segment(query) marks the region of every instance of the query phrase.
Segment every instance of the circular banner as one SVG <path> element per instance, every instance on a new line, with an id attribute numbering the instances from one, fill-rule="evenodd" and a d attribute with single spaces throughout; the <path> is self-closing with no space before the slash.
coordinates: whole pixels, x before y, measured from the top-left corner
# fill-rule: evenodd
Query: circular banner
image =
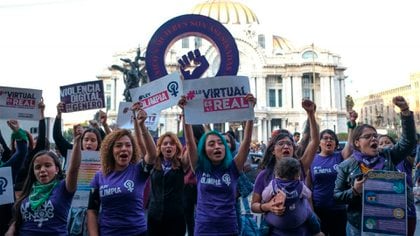
<path id="1" fill-rule="evenodd" d="M 154 34 L 150 40 L 147 48 L 145 60 L 146 68 L 150 81 L 158 79 L 168 74 L 165 65 L 165 57 L 167 52 L 176 41 L 182 38 L 190 36 L 195 36 L 203 38 L 209 41 L 218 51 L 220 55 L 220 66 L 215 76 L 230 75 L 236 75 L 239 67 L 239 52 L 235 40 L 228 30 L 219 22 L 207 16 L 192 14 L 177 16 L 163 24 Z"/>

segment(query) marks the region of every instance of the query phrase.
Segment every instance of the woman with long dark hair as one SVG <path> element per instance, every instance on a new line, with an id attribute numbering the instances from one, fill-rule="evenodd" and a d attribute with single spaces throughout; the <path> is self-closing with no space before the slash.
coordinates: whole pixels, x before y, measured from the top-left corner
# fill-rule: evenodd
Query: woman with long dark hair
<path id="1" fill-rule="evenodd" d="M 77 187 L 77 178 L 81 159 L 80 138 L 83 131 L 79 124 L 73 127 L 74 133 L 74 139 L 75 145 L 72 153 L 72 157 L 65 179 L 61 168 L 60 161 L 55 153 L 47 150 L 41 151 L 34 155 L 29 166 L 29 172 L 24 184 L 22 193 L 14 205 L 14 216 L 13 221 L 6 235 L 63 235 L 67 235 L 67 219 L 72 199 Z"/>

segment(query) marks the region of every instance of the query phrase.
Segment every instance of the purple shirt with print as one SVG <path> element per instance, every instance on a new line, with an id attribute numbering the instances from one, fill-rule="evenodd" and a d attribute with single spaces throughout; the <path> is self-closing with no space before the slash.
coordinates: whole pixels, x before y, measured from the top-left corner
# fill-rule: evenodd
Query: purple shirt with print
<path id="1" fill-rule="evenodd" d="M 114 171 L 105 176 L 103 175 L 102 171 L 98 171 L 91 183 L 91 187 L 99 189 L 99 192 L 101 204 L 101 210 L 99 213 L 99 223 L 100 235 L 133 235 L 145 232 L 147 229 L 143 205 L 143 192 L 146 180 L 149 174 L 142 162 L 138 164 L 130 164 L 127 168 L 122 171 Z"/>
<path id="2" fill-rule="evenodd" d="M 196 211 L 194 235 L 231 235 L 238 234 L 238 229 L 235 206 L 236 202 L 235 196 L 236 194 L 237 181 L 239 177 L 239 173 L 234 161 L 233 160 L 228 169 L 223 169 L 221 165 L 213 168 L 211 173 L 205 173 L 200 170 L 196 170 L 197 182 L 197 190 L 198 194 Z"/>
<path id="3" fill-rule="evenodd" d="M 314 206 L 319 208 L 338 209 L 344 209 L 346 205 L 342 204 L 336 204 L 333 197 L 336 177 L 337 177 L 337 173 L 336 169 L 343 159 L 341 152 L 335 152 L 331 155 L 327 156 L 323 156 L 316 154 L 310 168 L 310 175 L 312 179 L 313 202 Z"/>
<path id="4" fill-rule="evenodd" d="M 68 214 L 74 194 L 67 191 L 66 187 L 65 180 L 61 180 L 52 191 L 48 199 L 39 207 L 34 212 L 31 208 L 27 197 L 24 199 L 20 208 L 22 216 L 22 225 L 20 229 L 19 235 L 31 236 L 32 235 L 54 235 L 63 236 L 67 235 L 67 220 Z"/>

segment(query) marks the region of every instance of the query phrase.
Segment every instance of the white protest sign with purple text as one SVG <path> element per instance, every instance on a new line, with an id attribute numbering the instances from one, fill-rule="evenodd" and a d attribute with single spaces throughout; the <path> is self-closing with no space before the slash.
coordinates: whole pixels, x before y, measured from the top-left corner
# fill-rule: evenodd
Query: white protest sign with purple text
<path id="1" fill-rule="evenodd" d="M 60 101 L 64 103 L 64 112 L 74 112 L 87 110 L 105 108 L 104 90 L 103 81 L 101 80 L 96 80 L 94 81 L 85 82 L 61 86 L 60 87 Z"/>
<path id="2" fill-rule="evenodd" d="M 133 121 L 132 117 L 133 113 L 131 110 L 132 103 L 130 102 L 120 102 L 119 104 L 117 120 L 117 127 L 125 129 L 133 129 L 134 127 Z M 159 113 L 153 113 L 149 114 L 148 112 L 148 116 L 146 120 L 145 119 L 145 124 L 148 130 L 155 131 L 157 128 L 159 121 Z"/>
<path id="3" fill-rule="evenodd" d="M 250 91 L 249 78 L 244 76 L 222 76 L 218 77 L 215 77 L 183 81 L 184 93 L 187 99 L 187 104 L 185 107 L 185 123 L 190 124 L 221 123 L 231 121 L 242 121 L 254 119 L 254 111 L 252 105 L 248 103 L 245 97 Z"/>
<path id="4" fill-rule="evenodd" d="M 0 87 L 0 118 L 3 119 L 33 120 L 39 120 L 40 112 L 38 108 L 38 104 L 41 100 L 42 94 L 42 90 L 28 89 L 23 88 L 5 87 Z"/>
<path id="5" fill-rule="evenodd" d="M 140 87 L 129 90 L 132 98 L 133 102 L 137 101 L 141 101 L 143 109 L 149 114 L 155 113 L 159 113 L 164 109 L 168 108 L 177 104 L 179 100 L 182 95 L 182 84 L 179 72 L 175 72 L 159 79 L 155 80 Z"/>
<path id="6" fill-rule="evenodd" d="M 1 168 L 0 169 L 0 205 L 8 204 L 10 203 L 14 203 L 14 195 L 13 184 L 11 167 L 3 167 Z"/>

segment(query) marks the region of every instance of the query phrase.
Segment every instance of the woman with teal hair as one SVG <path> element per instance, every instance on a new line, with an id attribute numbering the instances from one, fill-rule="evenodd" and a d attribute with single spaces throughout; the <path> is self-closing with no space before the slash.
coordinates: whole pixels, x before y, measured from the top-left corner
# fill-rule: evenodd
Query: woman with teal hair
<path id="1" fill-rule="evenodd" d="M 196 213 L 194 235 L 238 235 L 239 231 L 238 227 L 235 207 L 236 203 L 236 191 L 238 179 L 243 169 L 249 150 L 251 140 L 253 124 L 253 120 L 247 120 L 244 131 L 244 138 L 237 155 L 234 160 L 223 135 L 215 131 L 210 131 L 203 135 L 199 141 L 198 148 L 196 146 L 191 125 L 185 124 L 185 132 L 186 144 L 191 166 L 195 173 L 197 178 L 197 192 L 198 192 Z M 248 94 L 245 99 L 254 106 L 256 100 L 252 94 Z M 186 104 L 186 100 L 184 96 L 179 102 L 179 106 L 183 109 Z"/>

